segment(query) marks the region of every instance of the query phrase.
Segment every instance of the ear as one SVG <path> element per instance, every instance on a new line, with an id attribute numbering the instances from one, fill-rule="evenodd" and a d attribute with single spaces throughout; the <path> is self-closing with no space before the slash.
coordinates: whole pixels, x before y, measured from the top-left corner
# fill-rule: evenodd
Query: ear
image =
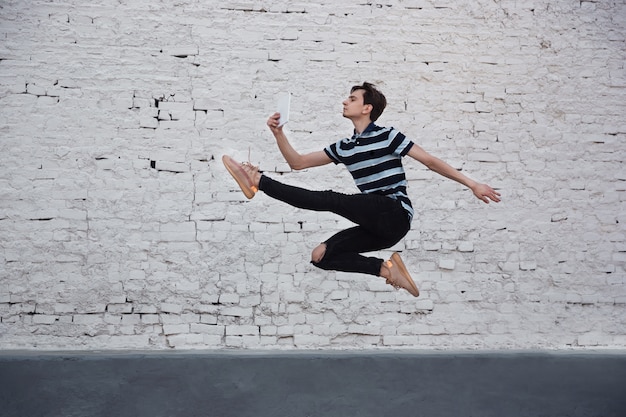
<path id="1" fill-rule="evenodd" d="M 370 114 L 373 109 L 373 105 L 371 104 L 365 104 L 363 109 L 362 114 Z"/>

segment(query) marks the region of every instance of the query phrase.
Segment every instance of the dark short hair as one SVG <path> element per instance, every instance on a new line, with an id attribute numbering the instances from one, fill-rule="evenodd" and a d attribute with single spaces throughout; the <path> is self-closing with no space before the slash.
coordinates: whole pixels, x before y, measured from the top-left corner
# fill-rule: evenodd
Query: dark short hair
<path id="1" fill-rule="evenodd" d="M 370 114 L 370 118 L 372 122 L 376 121 L 380 116 L 383 112 L 386 106 L 387 102 L 385 97 L 372 83 L 365 82 L 361 85 L 356 85 L 352 87 L 351 92 L 352 93 L 357 90 L 364 90 L 363 92 L 364 104 L 368 104 L 372 105 L 372 110 Z"/>

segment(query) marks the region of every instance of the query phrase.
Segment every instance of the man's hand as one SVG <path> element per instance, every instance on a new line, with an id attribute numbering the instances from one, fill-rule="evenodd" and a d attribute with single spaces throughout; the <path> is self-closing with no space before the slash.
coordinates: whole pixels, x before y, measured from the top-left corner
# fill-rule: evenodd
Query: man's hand
<path id="1" fill-rule="evenodd" d="M 484 202 L 488 204 L 490 200 L 494 202 L 500 202 L 500 193 L 499 193 L 486 184 L 476 184 L 472 189 L 475 196 Z"/>
<path id="2" fill-rule="evenodd" d="M 276 112 L 267 119 L 267 125 L 274 135 L 280 151 L 291 168 L 295 170 L 299 170 L 328 164 L 332 162 L 330 158 L 323 150 L 304 154 L 300 154 L 292 147 L 283 131 L 283 127 L 279 125 L 280 113 Z"/>
<path id="3" fill-rule="evenodd" d="M 278 134 L 283 131 L 283 127 L 279 125 L 280 113 L 277 112 L 272 115 L 269 118 L 267 122 L 268 127 L 269 127 L 273 134 Z"/>

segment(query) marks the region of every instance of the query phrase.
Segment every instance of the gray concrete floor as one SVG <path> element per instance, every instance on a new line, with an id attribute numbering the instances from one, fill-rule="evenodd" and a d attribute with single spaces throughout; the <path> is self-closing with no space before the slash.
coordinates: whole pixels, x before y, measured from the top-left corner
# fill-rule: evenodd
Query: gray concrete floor
<path id="1" fill-rule="evenodd" d="M 0 415 L 7 417 L 62 416 L 147 416 L 272 417 L 425 416 L 484 417 L 549 416 L 626 417 L 626 352 L 566 353 L 529 352 L 491 352 L 469 353 L 439 352 L 240 352 L 214 352 L 134 352 L 118 353 L 76 352 L 52 353 L 0 352 Z"/>

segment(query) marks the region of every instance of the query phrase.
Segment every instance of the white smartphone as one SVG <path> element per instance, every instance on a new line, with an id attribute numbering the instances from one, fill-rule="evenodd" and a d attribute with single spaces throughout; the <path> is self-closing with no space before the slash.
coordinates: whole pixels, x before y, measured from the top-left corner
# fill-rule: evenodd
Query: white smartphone
<path id="1" fill-rule="evenodd" d="M 279 126 L 283 126 L 284 124 L 288 122 L 289 118 L 290 106 L 291 94 L 288 92 L 282 92 L 277 94 L 277 99 L 276 97 L 277 105 L 276 111 L 280 113 Z"/>

